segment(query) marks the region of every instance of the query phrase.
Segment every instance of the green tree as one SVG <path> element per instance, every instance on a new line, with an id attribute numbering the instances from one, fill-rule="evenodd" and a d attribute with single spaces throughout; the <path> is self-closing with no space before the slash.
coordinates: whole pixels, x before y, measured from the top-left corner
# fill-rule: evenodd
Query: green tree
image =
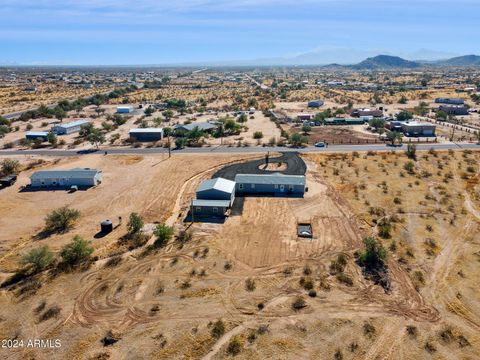
<path id="1" fill-rule="evenodd" d="M 383 129 L 385 126 L 385 120 L 378 118 L 374 118 L 369 121 L 369 126 L 374 128 L 377 132 L 378 130 L 379 129 Z"/>
<path id="2" fill-rule="evenodd" d="M 404 95 L 402 95 L 398 102 L 400 104 L 407 104 L 408 100 Z"/>
<path id="3" fill-rule="evenodd" d="M 305 136 L 300 135 L 302 134 L 296 133 L 290 136 L 290 142 L 292 146 L 297 147 L 303 146 L 304 144 L 308 143 L 308 138 Z"/>
<path id="4" fill-rule="evenodd" d="M 52 263 L 53 259 L 53 253 L 49 250 L 48 246 L 45 245 L 31 250 L 22 257 L 21 262 L 24 266 L 28 266 L 32 269 L 33 273 L 37 273 L 43 270 Z"/>
<path id="5" fill-rule="evenodd" d="M 392 146 L 393 144 L 394 146 L 397 141 L 400 142 L 402 141 L 403 135 L 399 132 L 393 131 L 391 131 L 386 134 L 387 140 L 391 142 Z"/>
<path id="6" fill-rule="evenodd" d="M 144 110 L 145 115 L 148 117 L 152 115 L 155 111 L 155 107 L 154 109 L 152 106 L 148 106 L 148 108 Z"/>
<path id="7" fill-rule="evenodd" d="M 73 266 L 79 264 L 88 260 L 94 251 L 94 249 L 89 241 L 84 240 L 83 238 L 78 235 L 76 235 L 71 242 L 63 247 L 60 253 L 61 259 L 62 257 L 62 262 L 70 266 Z"/>
<path id="8" fill-rule="evenodd" d="M 411 112 L 404 110 L 400 112 L 396 117 L 398 121 L 405 121 L 409 120 L 413 118 L 413 114 Z"/>
<path id="9" fill-rule="evenodd" d="M 409 159 L 416 159 L 416 145 L 412 144 L 408 144 L 407 147 L 406 154 Z"/>
<path id="10" fill-rule="evenodd" d="M 441 121 L 446 121 L 448 118 L 448 114 L 445 112 L 440 110 L 436 112 L 435 116 L 436 120 Z"/>
<path id="11" fill-rule="evenodd" d="M 244 113 L 242 114 L 241 114 L 237 120 L 239 123 L 243 123 L 247 122 L 248 118 L 248 116 Z"/>
<path id="12" fill-rule="evenodd" d="M 132 212 L 129 217 L 129 221 L 127 224 L 127 229 L 130 235 L 131 234 L 135 234 L 139 232 L 143 227 L 144 226 L 144 222 L 141 216 L 138 213 Z"/>
<path id="13" fill-rule="evenodd" d="M 182 149 L 186 146 L 187 142 L 187 139 L 183 138 L 184 137 L 180 137 L 175 139 L 175 145 L 177 149 Z"/>
<path id="14" fill-rule="evenodd" d="M 53 133 L 48 133 L 47 138 L 48 142 L 53 146 L 57 145 L 58 141 L 58 140 L 57 136 Z"/>
<path id="15" fill-rule="evenodd" d="M 155 245 L 159 247 L 162 247 L 166 245 L 172 237 L 174 232 L 172 227 L 168 226 L 164 224 L 158 224 L 155 229 L 154 232 L 155 237 L 156 235 Z"/>
<path id="16" fill-rule="evenodd" d="M 365 267 L 368 270 L 377 270 L 385 265 L 385 261 L 387 256 L 387 252 L 379 242 L 373 237 L 368 237 L 363 240 L 365 247 L 365 251 L 360 253 L 358 261 L 360 265 Z"/>
<path id="17" fill-rule="evenodd" d="M 80 216 L 81 215 L 80 211 L 75 209 L 71 209 L 65 206 L 54 210 L 45 218 L 45 231 L 50 232 L 65 232 L 71 229 Z"/>
<path id="18" fill-rule="evenodd" d="M 304 134 L 308 134 L 312 129 L 310 125 L 306 124 L 303 124 L 302 129 L 302 130 Z"/>
<path id="19" fill-rule="evenodd" d="M 89 134 L 93 131 L 94 127 L 92 123 L 88 123 L 81 125 L 81 127 L 79 132 L 79 136 L 86 138 L 87 138 Z"/>
<path id="20" fill-rule="evenodd" d="M 167 110 L 163 112 L 162 113 L 162 114 L 168 122 L 169 121 L 170 121 L 174 114 L 172 110 Z"/>
<path id="21" fill-rule="evenodd" d="M 90 143 L 98 148 L 100 144 L 102 144 L 106 141 L 105 136 L 101 130 L 99 129 L 94 128 L 87 137 L 87 139 Z"/>

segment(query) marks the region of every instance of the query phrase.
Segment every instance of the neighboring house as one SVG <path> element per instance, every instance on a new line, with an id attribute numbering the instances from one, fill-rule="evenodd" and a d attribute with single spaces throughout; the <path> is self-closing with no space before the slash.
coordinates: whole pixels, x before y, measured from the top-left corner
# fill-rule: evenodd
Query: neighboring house
<path id="1" fill-rule="evenodd" d="M 436 126 L 433 124 L 425 122 L 409 121 L 407 122 L 402 122 L 401 125 L 403 133 L 407 136 L 435 136 L 435 132 Z"/>
<path id="2" fill-rule="evenodd" d="M 313 119 L 314 117 L 314 115 L 310 114 L 298 114 L 297 117 L 298 120 L 303 121 L 309 121 Z"/>
<path id="3" fill-rule="evenodd" d="M 157 141 L 162 139 L 163 137 L 163 129 L 161 128 L 137 128 L 129 130 L 129 134 L 130 138 L 137 141 L 142 142 Z"/>
<path id="4" fill-rule="evenodd" d="M 236 188 L 236 194 L 239 195 L 255 194 L 260 195 L 280 195 L 303 196 L 305 192 L 305 175 L 286 175 L 279 173 L 275 173 L 273 174 L 260 175 L 254 174 L 238 174 L 235 176 Z"/>
<path id="5" fill-rule="evenodd" d="M 48 139 L 48 132 L 36 132 L 30 131 L 32 132 L 28 132 L 25 134 L 25 138 L 29 140 L 36 140 L 38 139 L 42 141 L 47 141 Z"/>
<path id="6" fill-rule="evenodd" d="M 179 124 L 174 127 L 175 131 L 191 131 L 197 127 L 200 131 L 209 132 L 215 130 L 218 126 L 209 122 L 196 122 L 198 123 L 183 124 Z"/>
<path id="7" fill-rule="evenodd" d="M 122 114 L 128 113 L 132 113 L 133 111 L 133 107 L 131 106 L 118 106 L 117 109 L 117 113 Z"/>
<path id="8" fill-rule="evenodd" d="M 438 110 L 441 111 L 445 112 L 448 115 L 467 115 L 469 114 L 468 110 L 465 106 L 461 105 L 441 105 Z"/>
<path id="9" fill-rule="evenodd" d="M 31 182 L 31 187 L 38 188 L 68 188 L 72 186 L 85 187 L 90 187 L 98 185 L 102 179 L 102 172 L 96 169 L 82 168 L 75 168 L 68 170 L 50 170 L 38 171 L 32 174 L 30 178 Z"/>
<path id="10" fill-rule="evenodd" d="M 365 124 L 366 120 L 357 118 L 326 118 L 323 123 L 326 125 L 360 125 Z"/>
<path id="11" fill-rule="evenodd" d="M 73 133 L 78 132 L 81 130 L 81 126 L 89 123 L 89 121 L 88 120 L 80 119 L 82 120 L 77 120 L 75 121 L 62 124 L 58 124 L 54 126 L 51 128 L 51 132 L 52 132 L 58 135 L 65 135 Z"/>
<path id="12" fill-rule="evenodd" d="M 403 132 L 402 123 L 404 122 L 396 121 L 389 121 L 385 126 L 385 128 L 391 131 L 399 132 Z"/>
<path id="13" fill-rule="evenodd" d="M 435 103 L 445 104 L 458 105 L 463 105 L 464 103 L 464 99 L 460 98 L 436 98 L 435 101 Z"/>
<path id="14" fill-rule="evenodd" d="M 318 108 L 324 105 L 324 102 L 321 100 L 313 100 L 308 102 L 308 107 L 311 108 Z"/>
<path id="15" fill-rule="evenodd" d="M 372 109 L 364 108 L 366 109 L 353 109 L 350 114 L 351 116 L 356 117 L 383 117 L 383 112 L 382 110 Z"/>
<path id="16" fill-rule="evenodd" d="M 191 209 L 194 215 L 209 216 L 225 216 L 228 210 L 233 204 L 235 197 L 235 182 L 233 181 L 222 178 L 214 178 L 202 182 L 197 189 L 196 194 L 197 199 L 193 200 Z"/>

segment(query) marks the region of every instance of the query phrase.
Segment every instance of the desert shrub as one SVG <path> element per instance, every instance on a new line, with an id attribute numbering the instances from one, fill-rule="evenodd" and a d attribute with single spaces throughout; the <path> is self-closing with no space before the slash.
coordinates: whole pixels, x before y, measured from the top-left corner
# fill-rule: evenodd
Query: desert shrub
<path id="1" fill-rule="evenodd" d="M 413 162 L 412 161 L 408 161 L 408 162 L 404 164 L 404 169 L 411 175 L 415 173 L 415 167 Z"/>
<path id="2" fill-rule="evenodd" d="M 177 240 L 182 244 L 187 242 L 191 240 L 192 238 L 192 232 L 188 230 L 181 230 L 177 236 Z"/>
<path id="3" fill-rule="evenodd" d="M 54 305 L 41 314 L 39 318 L 39 322 L 41 322 L 49 320 L 49 319 L 58 317 L 61 311 L 61 308 L 56 305 Z"/>
<path id="4" fill-rule="evenodd" d="M 307 276 L 312 274 L 312 272 L 311 268 L 307 265 L 305 265 L 305 267 L 303 269 L 303 274 Z"/>
<path id="5" fill-rule="evenodd" d="M 305 300 L 301 297 L 296 297 L 294 301 L 292 303 L 292 308 L 296 311 L 300 310 L 306 307 L 307 305 Z"/>
<path id="6" fill-rule="evenodd" d="M 52 263 L 53 259 L 53 253 L 49 250 L 48 246 L 45 245 L 40 247 L 32 249 L 22 257 L 21 262 L 24 266 L 28 266 L 32 269 L 33 273 L 37 273 L 43 270 Z"/>
<path id="7" fill-rule="evenodd" d="M 45 219 L 45 226 L 44 230 L 47 232 L 66 232 L 71 229 L 80 216 L 80 211 L 75 209 L 71 209 L 67 207 L 62 207 L 52 211 Z"/>
<path id="8" fill-rule="evenodd" d="M 433 353 L 437 351 L 436 347 L 430 342 L 428 340 L 426 343 L 425 341 L 424 349 L 429 353 Z"/>
<path id="9" fill-rule="evenodd" d="M 330 273 L 333 275 L 343 272 L 345 268 L 347 263 L 347 259 L 345 255 L 344 254 L 340 254 L 331 262 L 330 267 Z"/>
<path id="10" fill-rule="evenodd" d="M 134 212 L 132 213 L 131 213 L 129 217 L 129 221 L 127 224 L 127 229 L 129 233 L 130 234 L 135 234 L 139 232 L 143 227 L 144 226 L 144 222 L 141 216 Z"/>
<path id="11" fill-rule="evenodd" d="M 224 335 L 225 331 L 225 325 L 221 319 L 218 319 L 213 325 L 211 331 L 211 336 L 215 338 L 219 338 Z"/>
<path id="12" fill-rule="evenodd" d="M 118 255 L 112 257 L 106 262 L 105 267 L 114 267 L 120 264 L 122 260 L 122 257 Z"/>
<path id="13" fill-rule="evenodd" d="M 0 175 L 5 176 L 18 173 L 20 169 L 20 164 L 18 160 L 9 159 L 5 159 L 1 161 L 0 170 Z"/>
<path id="14" fill-rule="evenodd" d="M 90 244 L 90 242 L 85 240 L 78 235 L 73 238 L 71 242 L 63 247 L 60 253 L 61 258 L 63 263 L 69 266 L 74 266 L 81 263 L 85 262 L 90 259 L 91 254 L 94 252 L 94 248 Z"/>
<path id="15" fill-rule="evenodd" d="M 299 282 L 302 287 L 306 290 L 310 290 L 314 288 L 314 281 L 309 277 L 306 278 L 302 277 Z"/>
<path id="16" fill-rule="evenodd" d="M 228 345 L 226 350 L 227 354 L 234 356 L 240 353 L 240 352 L 242 348 L 242 343 L 239 337 L 237 336 L 236 336 L 232 339 L 231 339 Z"/>
<path id="17" fill-rule="evenodd" d="M 337 360 L 343 360 L 343 355 L 340 349 L 337 349 L 334 355 L 334 359 Z"/>
<path id="18" fill-rule="evenodd" d="M 308 293 L 309 296 L 313 298 L 317 296 L 317 295 L 316 291 L 312 289 L 312 291 L 311 289 Z"/>
<path id="19" fill-rule="evenodd" d="M 340 282 L 350 287 L 353 286 L 353 279 L 348 275 L 342 272 L 343 273 L 339 273 L 336 275 L 336 279 Z"/>
<path id="20" fill-rule="evenodd" d="M 368 337 L 371 338 L 375 335 L 376 331 L 376 328 L 371 324 L 367 322 L 365 322 L 363 326 L 363 334 Z"/>
<path id="21" fill-rule="evenodd" d="M 379 236 L 385 239 L 389 239 L 391 236 L 391 231 L 392 227 L 389 221 L 385 219 L 384 219 L 378 223 L 378 232 Z"/>
<path id="22" fill-rule="evenodd" d="M 168 226 L 164 224 L 158 224 L 155 229 L 154 232 L 155 237 L 156 235 L 155 246 L 162 247 L 166 245 L 172 237 L 174 232 L 172 227 Z"/>
<path id="23" fill-rule="evenodd" d="M 254 291 L 256 288 L 255 280 L 251 279 L 252 278 L 247 278 L 245 282 L 245 289 L 250 292 Z"/>
<path id="24" fill-rule="evenodd" d="M 408 325 L 406 328 L 406 331 L 409 336 L 413 338 L 416 338 L 418 333 L 418 331 L 416 327 L 412 325 Z"/>
<path id="25" fill-rule="evenodd" d="M 255 133 L 254 131 L 253 138 L 256 139 L 262 139 L 263 137 L 263 133 L 260 131 L 256 131 Z"/>
<path id="26" fill-rule="evenodd" d="M 227 271 L 232 269 L 233 265 L 234 264 L 230 261 L 226 261 L 224 265 L 224 270 Z"/>

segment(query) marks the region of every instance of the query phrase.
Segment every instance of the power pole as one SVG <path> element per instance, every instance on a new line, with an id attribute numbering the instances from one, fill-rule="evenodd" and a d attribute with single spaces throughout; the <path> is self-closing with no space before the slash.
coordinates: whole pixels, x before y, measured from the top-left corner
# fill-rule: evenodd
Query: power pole
<path id="1" fill-rule="evenodd" d="M 171 156 L 171 143 L 170 136 L 168 136 L 168 145 L 169 159 Z"/>

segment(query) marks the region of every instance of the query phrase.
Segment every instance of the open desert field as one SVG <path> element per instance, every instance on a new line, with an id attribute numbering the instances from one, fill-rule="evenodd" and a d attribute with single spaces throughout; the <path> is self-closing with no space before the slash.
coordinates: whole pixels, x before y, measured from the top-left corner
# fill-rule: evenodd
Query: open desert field
<path id="1" fill-rule="evenodd" d="M 7 359 L 32 358 L 114 359 L 153 358 L 223 359 L 234 355 L 239 359 L 291 358 L 338 359 L 450 359 L 457 358 L 474 359 L 480 351 L 480 300 L 477 289 L 480 254 L 480 222 L 479 153 L 463 152 L 418 152 L 411 173 L 403 169 L 409 159 L 403 153 L 365 153 L 346 155 L 313 154 L 304 156 L 308 190 L 303 198 L 250 197 L 236 200 L 240 204 L 224 223 L 183 223 L 197 185 L 227 164 L 260 157 L 253 155 L 177 155 L 173 157 L 99 156 L 73 157 L 60 160 L 18 158 L 29 170 L 23 170 L 16 185 L 1 191 L 0 224 L 2 229 L 0 260 L 3 280 L 8 279 L 19 267 L 20 257 L 29 249 L 47 243 L 55 253 L 77 233 L 92 241 L 94 260 L 89 267 L 63 272 L 49 270 L 0 290 L 1 338 L 43 338 L 60 339 L 62 346 L 56 349 L 18 349 L 0 353 Z M 89 190 L 70 193 L 63 191 L 20 192 L 34 169 L 81 167 L 102 168 L 103 183 Z M 147 251 L 147 245 L 129 249 L 120 242 L 126 231 L 126 220 L 130 212 L 138 212 L 145 220 L 144 232 L 150 237 L 154 224 L 163 222 L 174 227 L 176 235 L 187 227 L 192 237 L 183 243 L 174 237 L 165 247 Z M 386 250 L 390 287 L 386 290 L 365 277 L 355 261 L 356 254 L 363 249 L 362 239 L 374 235 Z M 38 237 L 45 215 L 51 210 L 65 205 L 79 209 L 82 215 L 73 229 L 66 233 L 45 238 Z M 94 238 L 101 220 L 111 218 L 116 225 L 118 215 L 125 220 L 104 238 Z M 308 222 L 312 225 L 313 239 L 297 237 L 297 222 Z M 388 235 L 379 229 L 388 222 Z M 340 257 L 344 262 L 340 270 L 336 266 Z"/>

